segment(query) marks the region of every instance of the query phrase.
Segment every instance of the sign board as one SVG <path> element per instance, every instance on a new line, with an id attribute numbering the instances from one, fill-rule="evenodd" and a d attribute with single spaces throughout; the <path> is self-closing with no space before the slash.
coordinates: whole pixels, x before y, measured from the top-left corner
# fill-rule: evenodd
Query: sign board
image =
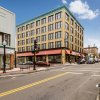
<path id="1" fill-rule="evenodd" d="M 12 49 L 5 49 L 7 55 L 8 54 L 14 54 L 14 50 Z M 0 54 L 4 54 L 4 48 L 0 48 Z"/>

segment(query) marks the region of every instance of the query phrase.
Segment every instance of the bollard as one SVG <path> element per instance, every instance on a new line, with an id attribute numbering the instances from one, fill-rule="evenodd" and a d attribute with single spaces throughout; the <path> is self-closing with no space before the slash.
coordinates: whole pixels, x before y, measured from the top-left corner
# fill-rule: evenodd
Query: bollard
<path id="1" fill-rule="evenodd" d="M 97 84 L 96 86 L 99 90 L 96 100 L 100 100 L 100 84 Z"/>

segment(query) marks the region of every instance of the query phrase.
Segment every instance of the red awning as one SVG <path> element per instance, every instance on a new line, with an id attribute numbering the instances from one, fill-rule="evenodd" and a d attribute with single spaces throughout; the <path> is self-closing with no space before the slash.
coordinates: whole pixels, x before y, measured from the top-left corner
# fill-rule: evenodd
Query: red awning
<path id="1" fill-rule="evenodd" d="M 44 51 L 41 51 L 35 55 L 48 55 L 57 54 L 61 54 L 61 50 L 48 50 Z"/>
<path id="2" fill-rule="evenodd" d="M 38 51 L 40 52 L 35 55 L 48 55 L 57 54 L 61 54 L 61 50 L 60 49 L 58 50 L 50 50 L 42 51 Z M 31 56 L 34 56 L 34 54 L 30 52 L 28 53 L 21 53 L 17 54 L 17 58 L 18 57 Z"/>
<path id="3" fill-rule="evenodd" d="M 70 55 L 80 56 L 80 53 L 72 51 L 72 53 L 70 53 L 70 50 L 66 50 L 66 52 L 65 50 L 66 54 L 72 54 Z"/>
<path id="4" fill-rule="evenodd" d="M 65 52 L 66 54 L 70 54 L 70 50 L 66 50 Z"/>
<path id="5" fill-rule="evenodd" d="M 17 57 L 21 57 L 28 56 L 32 56 L 34 55 L 30 52 L 28 53 L 21 53 L 17 54 Z"/>

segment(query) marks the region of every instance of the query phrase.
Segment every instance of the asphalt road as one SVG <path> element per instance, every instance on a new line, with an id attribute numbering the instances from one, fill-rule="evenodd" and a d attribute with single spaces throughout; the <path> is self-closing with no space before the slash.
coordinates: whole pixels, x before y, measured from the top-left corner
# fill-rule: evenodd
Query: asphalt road
<path id="1" fill-rule="evenodd" d="M 97 95 L 98 93 L 98 89 L 96 88 L 96 84 L 99 83 L 100 83 L 100 63 L 95 63 L 97 64 L 92 64 L 74 65 L 75 66 L 71 65 L 70 66 L 66 65 L 60 66 L 60 65 L 53 67 L 50 69 L 46 71 L 37 72 L 37 73 L 24 74 L 20 74 L 12 75 L 2 78 L 0 78 L 0 100 L 38 100 L 96 100 Z"/>

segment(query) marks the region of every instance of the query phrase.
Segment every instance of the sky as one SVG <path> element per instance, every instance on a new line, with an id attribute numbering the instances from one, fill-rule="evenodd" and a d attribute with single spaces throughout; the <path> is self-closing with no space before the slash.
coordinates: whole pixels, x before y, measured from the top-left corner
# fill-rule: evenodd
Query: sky
<path id="1" fill-rule="evenodd" d="M 94 46 L 94 43 L 98 48 L 100 53 L 100 5 L 99 7 L 100 3 L 100 0 L 0 0 L 0 6 L 1 6 L 15 13 L 16 15 L 16 25 L 20 24 L 26 21 L 34 18 L 51 10 L 59 7 L 65 5 L 73 14 L 80 23 L 84 28 L 84 47 L 85 47 L 89 46 L 87 45 Z"/>

